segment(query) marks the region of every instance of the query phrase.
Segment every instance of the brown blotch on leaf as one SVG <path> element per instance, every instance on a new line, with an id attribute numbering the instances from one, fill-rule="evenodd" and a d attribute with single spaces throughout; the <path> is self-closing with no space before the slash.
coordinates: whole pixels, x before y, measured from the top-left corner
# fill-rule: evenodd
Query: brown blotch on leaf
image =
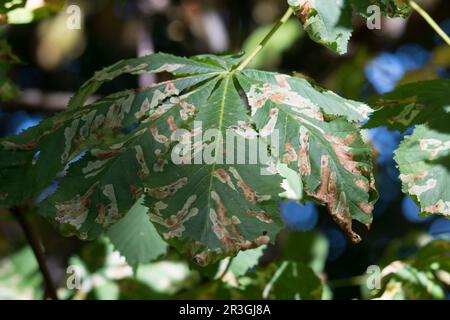
<path id="1" fill-rule="evenodd" d="M 161 200 L 170 196 L 172 196 L 180 189 L 187 185 L 188 181 L 189 180 L 185 177 L 180 179 L 169 185 L 155 188 L 149 188 L 148 193 L 154 198 Z"/>
<path id="2" fill-rule="evenodd" d="M 321 160 L 321 183 L 317 190 L 313 192 L 306 189 L 306 193 L 311 197 L 318 200 L 326 205 L 333 219 L 347 234 L 354 243 L 357 243 L 361 241 L 361 237 L 352 230 L 352 219 L 346 199 L 345 193 L 343 192 L 338 193 L 336 182 L 336 173 L 332 170 L 329 155 L 322 155 Z"/>
<path id="3" fill-rule="evenodd" d="M 247 201 L 248 201 L 254 204 L 265 201 L 272 199 L 270 195 L 258 195 L 256 191 L 251 188 L 247 185 L 234 167 L 230 167 L 229 170 L 237 181 L 237 186 L 242 190 Z"/>
<path id="4" fill-rule="evenodd" d="M 262 222 L 267 223 L 273 223 L 273 219 L 264 211 L 258 211 L 250 209 L 248 209 L 247 212 L 248 215 L 254 217 L 255 217 Z"/>

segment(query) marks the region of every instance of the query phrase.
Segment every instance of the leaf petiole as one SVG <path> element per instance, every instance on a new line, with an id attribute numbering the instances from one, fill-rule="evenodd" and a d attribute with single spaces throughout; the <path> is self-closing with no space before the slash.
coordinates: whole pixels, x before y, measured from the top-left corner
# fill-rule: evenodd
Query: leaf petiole
<path id="1" fill-rule="evenodd" d="M 293 11 L 291 7 L 289 7 L 283 16 L 264 38 L 253 50 L 247 57 L 244 61 L 240 63 L 236 70 L 240 71 L 247 67 L 248 65 L 258 54 L 265 46 L 270 40 L 274 34 L 278 31 L 280 27 L 284 25 L 289 19 L 293 13 Z"/>

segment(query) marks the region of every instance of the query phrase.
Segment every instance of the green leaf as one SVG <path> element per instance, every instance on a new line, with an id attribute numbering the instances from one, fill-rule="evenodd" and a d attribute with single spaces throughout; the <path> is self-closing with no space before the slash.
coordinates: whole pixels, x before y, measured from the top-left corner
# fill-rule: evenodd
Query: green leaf
<path id="1" fill-rule="evenodd" d="M 326 260 L 328 255 L 329 245 L 325 236 L 316 232 L 311 231 L 309 232 L 289 232 L 280 237 L 281 256 L 283 260 L 299 262 L 307 265 L 318 274 L 324 270 Z"/>
<path id="2" fill-rule="evenodd" d="M 450 270 L 450 241 L 446 240 L 434 240 L 417 250 L 413 255 L 402 261 L 397 260 L 392 262 L 383 269 L 382 276 L 383 287 L 379 299 L 441 299 L 445 299 L 446 295 L 444 290 Z M 412 237 L 409 237 L 405 240 L 410 241 Z M 410 253 L 412 248 L 408 248 L 408 249 Z M 412 235 L 414 239 L 417 236 Z"/>
<path id="3" fill-rule="evenodd" d="M 446 94 L 450 89 L 450 80 L 439 79 L 439 80 L 423 81 L 404 85 L 391 92 L 384 95 L 378 98 L 374 101 L 373 105 L 376 110 L 365 127 L 368 128 L 374 128 L 380 126 L 385 126 L 393 130 L 403 131 L 414 125 L 424 124 L 433 119 L 437 119 L 442 117 L 447 118 L 450 110 L 450 95 Z"/>
<path id="4" fill-rule="evenodd" d="M 148 215 L 148 208 L 144 207 L 141 199 L 132 207 L 126 216 L 115 224 L 107 231 L 107 235 L 116 249 L 124 256 L 130 266 L 135 269 L 139 264 L 151 262 L 167 252 L 167 244 L 161 238 L 153 225 L 149 220 Z"/>
<path id="5" fill-rule="evenodd" d="M 365 119 L 372 110 L 364 104 L 342 98 L 331 92 L 311 86 L 306 80 L 273 73 L 234 70 L 242 57 L 203 55 L 188 59 L 165 54 L 156 54 L 145 57 L 122 61 L 99 72 L 81 88 L 71 101 L 69 110 L 46 120 L 20 135 L 0 139 L 0 204 L 8 206 L 31 202 L 58 176 L 61 180 L 57 191 L 39 205 L 41 214 L 58 226 L 65 235 L 76 235 L 83 239 L 94 239 L 125 217 L 136 202 L 143 196 L 152 222 L 165 240 L 198 263 L 203 265 L 273 241 L 282 224 L 279 212 L 278 200 L 284 175 L 277 170 L 277 163 L 283 163 L 298 176 L 307 196 L 327 205 L 336 221 L 357 241 L 359 237 L 351 229 L 352 218 L 370 225 L 372 204 L 376 197 L 371 172 L 370 149 L 361 139 L 357 122 Z M 175 78 L 143 89 L 120 91 L 85 106 L 85 101 L 104 83 L 126 73 L 139 74 L 145 72 L 170 72 Z M 270 138 L 274 129 L 279 130 L 279 147 Z"/>
<path id="6" fill-rule="evenodd" d="M 250 269 L 258 265 L 258 262 L 267 246 L 260 246 L 260 247 L 253 249 L 242 251 L 234 258 L 232 259 L 230 267 L 230 271 L 234 273 L 236 277 L 242 276 Z"/>
<path id="7" fill-rule="evenodd" d="M 289 168 L 286 164 L 282 163 L 278 163 L 277 168 L 278 172 L 284 179 L 282 183 L 282 187 L 286 191 L 282 193 L 281 192 L 280 197 L 292 200 L 296 200 L 299 201 L 303 199 L 303 186 L 300 174 L 294 170 Z"/>
<path id="8" fill-rule="evenodd" d="M 112 176 L 116 176 L 116 172 L 102 171 L 104 167 L 99 164 L 108 164 L 117 169 L 124 165 L 124 158 L 130 159 L 138 168 L 140 166 L 136 158 L 137 149 L 133 149 L 137 143 L 150 143 L 151 139 L 149 135 L 144 135 L 148 130 L 141 131 L 137 130 L 128 135 L 124 135 L 122 129 L 134 124 L 149 110 L 158 107 L 165 99 L 216 75 L 204 74 L 196 76 L 185 77 L 173 81 L 165 82 L 137 92 L 131 91 L 123 91 L 104 98 L 84 108 L 70 110 L 43 121 L 41 125 L 31 128 L 19 136 L 10 137 L 1 142 L 0 157 L 0 176 L 5 183 L 0 186 L 0 203 L 8 205 L 32 201 L 49 185 L 57 173 L 61 172 L 69 163 L 81 153 L 95 146 L 84 159 L 84 167 L 75 166 L 71 172 L 80 171 L 74 178 L 70 172 L 65 181 L 72 181 L 67 186 L 68 195 L 71 189 L 75 196 L 81 192 L 86 193 L 97 182 L 96 175 L 100 174 L 99 169 L 105 182 Z M 130 187 L 136 188 L 134 196 L 128 198 L 126 213 L 139 197 L 139 187 L 141 183 L 136 171 L 128 176 L 126 180 Z M 122 152 L 121 144 L 127 148 L 129 152 Z M 110 161 L 117 156 L 123 161 Z M 210 83 L 206 89 L 210 90 L 214 83 Z M 81 92 L 85 93 L 86 85 L 82 87 Z M 90 160 L 92 165 L 85 169 Z M 130 171 L 128 167 L 119 170 Z M 198 97 L 198 93 L 192 96 Z M 7 192 L 2 189 L 7 188 Z"/>
<path id="9" fill-rule="evenodd" d="M 412 135 L 406 136 L 395 154 L 395 159 L 398 165 L 403 186 L 403 191 L 408 194 L 419 203 L 421 212 L 428 214 L 434 213 L 450 217 L 450 194 L 448 190 L 449 172 L 450 131 L 447 124 L 450 119 L 450 97 L 447 93 L 450 89 L 450 80 L 432 80 L 403 85 L 392 92 L 377 99 L 374 104 L 377 109 L 365 127 L 372 128 L 379 126 L 385 126 L 390 129 L 403 131 L 413 126 L 417 126 Z"/>
<path id="10" fill-rule="evenodd" d="M 154 73 L 167 72 L 176 76 L 208 74 L 211 77 L 216 76 L 227 69 L 222 66 L 203 62 L 162 53 L 155 54 L 134 59 L 122 60 L 100 71 L 96 72 L 94 76 L 83 85 L 69 103 L 69 108 L 74 108 L 82 106 L 90 96 L 94 94 L 105 82 L 109 82 L 122 75 L 127 74 L 137 75 L 145 73 Z M 193 80 L 198 82 L 205 79 L 200 79 L 193 77 Z"/>
<path id="11" fill-rule="evenodd" d="M 408 264 L 403 264 L 397 261 L 395 265 L 391 265 L 387 267 L 394 272 L 387 277 L 389 280 L 386 285 L 383 294 L 380 298 L 383 299 L 420 300 L 444 300 L 446 296 L 444 290 L 439 282 L 430 271 L 422 271 Z"/>
<path id="12" fill-rule="evenodd" d="M 295 262 L 283 261 L 273 274 L 273 276 L 264 289 L 262 295 L 264 299 L 301 300 L 319 300 L 321 299 L 323 287 L 321 282 L 317 275 L 309 267 L 304 264 Z"/>
<path id="13" fill-rule="evenodd" d="M 4 3 L 0 3 L 0 12 L 3 11 L 7 13 L 7 24 L 25 24 L 30 23 L 37 20 L 45 18 L 61 10 L 66 4 L 66 0 L 55 0 L 38 2 L 32 4 L 28 3 L 25 6 L 25 1 L 21 0 L 15 1 L 5 1 L 10 3 L 7 8 Z"/>
<path id="14" fill-rule="evenodd" d="M 25 6 L 26 2 L 25 0 L 0 0 L 0 14 L 4 14 L 15 9 L 20 8 Z"/>
<path id="15" fill-rule="evenodd" d="M 427 125 L 418 125 L 411 136 L 407 136 L 395 153 L 395 161 L 397 162 L 400 172 L 400 178 L 402 182 L 402 190 L 414 198 L 418 203 L 420 207 L 420 211 L 426 214 L 437 214 L 450 218 L 450 193 L 449 189 L 450 173 L 449 169 L 450 163 L 450 134 L 448 127 L 449 116 L 435 120 Z"/>
<path id="16" fill-rule="evenodd" d="M 205 142 L 214 152 L 212 164 L 176 165 L 170 162 L 162 173 L 153 174 L 155 179 L 149 189 L 149 196 L 146 203 L 152 211 L 151 219 L 166 239 L 184 239 L 183 245 L 199 264 L 206 264 L 223 255 L 236 255 L 239 250 L 253 248 L 267 243 L 274 238 L 281 225 L 276 199 L 281 190 L 279 186 L 282 180 L 276 175 L 261 175 L 262 165 L 245 164 L 227 165 L 223 156 L 223 151 L 228 152 L 223 139 L 219 135 Z M 225 137 L 227 130 L 235 131 L 234 126 L 240 123 L 249 123 L 247 112 L 230 75 L 228 75 L 219 81 L 215 90 L 204 104 L 195 104 L 199 109 L 194 120 L 202 123 L 203 128 L 212 128 Z M 245 157 L 251 157 L 249 143 L 245 143 Z M 192 246 L 185 246 L 188 240 L 192 242 Z M 169 191 L 174 188 L 175 192 Z"/>
<path id="17" fill-rule="evenodd" d="M 389 17 L 393 18 L 398 17 L 405 18 L 409 16 L 411 12 L 411 8 L 408 4 L 408 0 L 351 0 L 353 6 L 355 11 L 362 16 L 368 18 L 373 12 L 368 13 L 367 10 L 369 6 L 374 5 L 378 6 L 382 14 Z"/>
<path id="18" fill-rule="evenodd" d="M 320 44 L 325 46 L 339 54 L 345 54 L 347 51 L 348 43 L 350 39 L 352 31 L 352 4 L 355 11 L 364 17 L 369 18 L 370 16 L 366 9 L 371 5 L 378 5 L 382 14 L 391 17 L 406 17 L 410 14 L 410 9 L 405 0 L 288 0 L 288 3 L 294 11 L 310 38 Z"/>
<path id="19" fill-rule="evenodd" d="M 296 14 L 311 39 L 329 48 L 339 54 L 346 54 L 348 42 L 351 36 L 352 29 L 351 27 L 352 11 L 346 0 L 326 0 L 318 1 L 300 0 L 298 1 L 289 1 L 293 7 Z"/>
<path id="20" fill-rule="evenodd" d="M 445 271 L 450 274 L 450 241 L 446 240 L 436 240 L 429 243 L 418 251 L 414 264 L 418 268 L 422 269 L 441 270 Z"/>
<path id="21" fill-rule="evenodd" d="M 17 95 L 19 90 L 16 84 L 11 81 L 9 74 L 13 65 L 20 63 L 20 59 L 13 53 L 10 46 L 6 40 L 2 39 L 0 42 L 0 100 L 4 101 L 12 99 Z"/>
<path id="22" fill-rule="evenodd" d="M 359 130 L 355 125 L 341 118 L 328 117 L 342 115 L 351 120 L 363 120 L 372 109 L 363 104 L 343 99 L 328 91 L 318 92 L 305 80 L 272 73 L 250 70 L 236 76 L 246 94 L 251 110 L 252 119 L 260 131 L 277 129 L 281 138 L 279 151 L 280 161 L 301 174 L 303 181 L 303 188 L 307 196 L 327 206 L 333 218 L 349 235 L 354 242 L 360 241 L 360 237 L 352 230 L 352 218 L 357 220 L 368 226 L 371 224 L 373 204 L 377 197 L 373 184 L 371 157 L 371 150 L 362 141 Z"/>

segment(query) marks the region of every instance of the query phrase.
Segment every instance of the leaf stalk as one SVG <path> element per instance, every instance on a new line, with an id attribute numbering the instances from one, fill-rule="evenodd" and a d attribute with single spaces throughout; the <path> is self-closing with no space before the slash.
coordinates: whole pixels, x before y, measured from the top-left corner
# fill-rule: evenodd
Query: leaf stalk
<path id="1" fill-rule="evenodd" d="M 258 45 L 256 46 L 243 62 L 242 61 L 236 70 L 241 71 L 247 67 L 250 62 L 254 59 L 270 40 L 275 33 L 287 22 L 292 15 L 293 11 L 291 7 L 289 7 L 283 16 L 274 26 Z"/>
<path id="2" fill-rule="evenodd" d="M 27 220 L 23 208 L 19 207 L 11 207 L 11 212 L 17 219 L 20 225 L 29 244 L 32 249 L 37 261 L 40 271 L 42 275 L 45 286 L 45 298 L 49 297 L 53 300 L 58 300 L 57 292 L 52 280 L 50 271 L 46 263 L 44 253 L 42 249 L 40 241 L 31 225 Z"/>

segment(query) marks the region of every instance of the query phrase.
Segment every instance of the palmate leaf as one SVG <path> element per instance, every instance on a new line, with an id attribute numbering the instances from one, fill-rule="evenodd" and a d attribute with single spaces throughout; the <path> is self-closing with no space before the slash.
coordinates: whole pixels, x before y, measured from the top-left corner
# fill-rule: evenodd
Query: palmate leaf
<path id="1" fill-rule="evenodd" d="M 84 239 L 94 239 L 121 219 L 143 195 L 150 219 L 164 239 L 200 264 L 205 265 L 225 256 L 234 256 L 241 250 L 254 248 L 272 241 L 282 225 L 278 210 L 278 195 L 283 191 L 280 186 L 283 179 L 277 172 L 277 161 L 300 173 L 306 194 L 329 208 L 334 218 L 356 242 L 360 238 L 351 230 L 352 218 L 370 225 L 372 204 L 376 197 L 371 174 L 370 148 L 362 142 L 356 122 L 366 118 L 371 109 L 364 104 L 344 99 L 327 90 L 318 91 L 305 80 L 268 72 L 235 70 L 240 57 L 203 55 L 188 59 L 164 54 L 154 55 L 120 62 L 99 72 L 81 88 L 71 101 L 70 109 L 17 136 L 0 140 L 0 205 L 10 206 L 30 202 L 47 187 L 58 173 L 65 170 L 57 191 L 40 204 L 39 211 L 68 235 L 74 234 Z M 137 74 L 145 72 L 170 72 L 176 78 L 143 89 L 122 91 L 100 99 L 92 104 L 84 105 L 86 100 L 104 83 L 126 73 Z M 229 150 L 229 131 L 244 141 L 241 150 L 234 146 Z M 277 130 L 280 134 L 279 149 L 270 134 Z M 270 153 L 261 160 L 260 150 Z M 215 129 L 214 134 L 207 137 L 208 129 Z M 256 141 L 259 151 L 252 149 Z"/>
<path id="2" fill-rule="evenodd" d="M 236 257 L 232 259 L 229 269 L 233 274 L 237 277 L 243 276 L 248 270 L 257 266 L 260 258 L 262 257 L 266 246 L 260 246 L 260 247 L 253 249 L 240 252 Z"/>
<path id="3" fill-rule="evenodd" d="M 310 197 L 320 203 L 326 204 L 335 221 L 349 234 L 354 242 L 361 240 L 358 235 L 352 231 L 352 219 L 356 219 L 369 227 L 372 220 L 371 212 L 377 196 L 373 186 L 372 168 L 370 158 L 371 150 L 361 139 L 358 128 L 351 123 L 340 118 L 328 121 L 325 119 L 331 115 L 342 115 L 353 121 L 365 119 L 371 109 L 363 104 L 345 100 L 330 92 L 319 92 L 312 88 L 305 80 L 272 73 L 250 70 L 236 76 L 246 94 L 251 108 L 252 118 L 260 132 L 278 129 L 280 136 L 280 161 L 301 174 L 305 193 Z"/>
<path id="4" fill-rule="evenodd" d="M 407 17 L 411 10 L 405 0 L 287 0 L 293 10 L 311 39 L 325 46 L 339 54 L 346 54 L 348 45 L 352 31 L 352 16 L 353 10 L 362 16 L 367 18 L 370 16 L 366 9 L 372 5 L 376 5 L 380 8 L 380 12 L 385 15 L 391 17 Z"/>
<path id="5" fill-rule="evenodd" d="M 386 126 L 391 129 L 403 131 L 412 126 L 416 126 L 411 136 L 406 136 L 395 154 L 395 159 L 398 165 L 403 186 L 403 191 L 413 197 L 419 203 L 421 212 L 428 214 L 437 214 L 450 217 L 450 194 L 449 190 L 450 178 L 449 168 L 450 164 L 450 129 L 448 125 L 450 118 L 450 97 L 448 93 L 450 89 L 450 80 L 432 80 L 404 85 L 394 91 L 383 96 L 375 102 L 376 111 L 371 118 L 366 127 Z"/>
<path id="6" fill-rule="evenodd" d="M 418 125 L 411 136 L 407 136 L 395 153 L 395 159 L 400 170 L 400 177 L 403 186 L 402 190 L 413 197 L 419 204 L 421 212 L 427 214 L 437 214 L 450 218 L 450 192 L 449 188 L 450 184 L 450 133 L 448 129 L 448 122 L 450 118 L 447 114 L 447 117 L 441 119 L 427 125 Z M 446 131 L 441 131 L 437 130 L 438 126 Z"/>

